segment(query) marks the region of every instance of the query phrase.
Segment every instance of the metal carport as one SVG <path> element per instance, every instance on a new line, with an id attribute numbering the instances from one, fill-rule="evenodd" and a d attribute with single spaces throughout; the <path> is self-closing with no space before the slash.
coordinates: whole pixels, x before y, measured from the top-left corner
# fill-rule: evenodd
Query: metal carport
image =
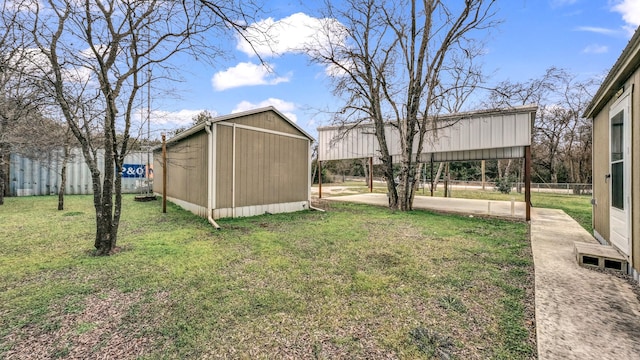
<path id="1" fill-rule="evenodd" d="M 414 155 L 419 162 L 438 161 L 463 161 L 520 158 L 524 158 L 525 162 L 524 180 L 525 184 L 526 221 L 530 220 L 531 149 L 532 129 L 538 105 L 525 105 L 518 107 L 477 111 L 443 115 L 438 116 L 438 130 L 427 132 L 422 153 Z M 322 127 L 318 128 L 318 163 L 320 167 L 322 161 L 367 158 L 373 163 L 379 163 L 379 147 L 372 123 L 361 123 Z M 400 156 L 400 140 L 398 131 L 390 124 L 384 128 L 390 155 L 394 158 Z"/>

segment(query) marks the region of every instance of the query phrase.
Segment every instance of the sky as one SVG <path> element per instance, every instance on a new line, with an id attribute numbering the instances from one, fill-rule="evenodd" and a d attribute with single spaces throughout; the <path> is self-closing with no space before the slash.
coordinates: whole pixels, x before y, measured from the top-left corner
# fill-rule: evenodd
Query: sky
<path id="1" fill-rule="evenodd" d="M 172 85 L 171 97 L 153 95 L 151 121 L 156 132 L 191 126 L 193 116 L 204 110 L 218 116 L 272 105 L 312 136 L 317 137 L 317 127 L 329 124 L 329 115 L 323 110 L 340 108 L 340 100 L 331 95 L 331 83 L 323 66 L 311 63 L 307 55 L 296 50 L 312 33 L 313 26 L 319 24 L 318 12 L 300 0 L 265 0 L 265 15 L 249 27 L 269 26 L 280 30 L 275 35 L 277 43 L 272 50 L 258 49 L 271 69 L 265 69 L 253 51 L 236 38 L 220 39 L 227 55 L 212 65 L 189 58 L 180 58 L 181 82 Z M 539 77 L 551 66 L 562 68 L 580 78 L 605 77 L 640 24 L 640 0 L 497 0 L 495 19 L 503 21 L 485 36 L 485 55 L 480 59 L 489 86 L 503 81 L 522 82 Z"/>

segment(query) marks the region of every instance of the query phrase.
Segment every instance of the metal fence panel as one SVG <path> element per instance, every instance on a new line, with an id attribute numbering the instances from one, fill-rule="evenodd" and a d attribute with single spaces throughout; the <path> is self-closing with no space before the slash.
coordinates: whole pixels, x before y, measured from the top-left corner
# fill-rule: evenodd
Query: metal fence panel
<path id="1" fill-rule="evenodd" d="M 61 180 L 61 171 L 63 164 L 63 150 L 59 149 L 51 152 L 39 159 L 34 159 L 18 154 L 11 154 L 10 158 L 9 179 L 9 195 L 16 196 L 52 195 L 58 193 Z M 92 182 L 90 170 L 86 164 L 81 149 L 73 148 L 66 167 L 67 180 L 64 194 L 92 194 Z M 122 193 L 140 193 L 145 192 L 148 186 L 146 166 L 148 160 L 153 165 L 153 155 L 146 152 L 132 152 L 125 156 L 124 163 L 132 165 L 136 168 L 143 168 L 144 172 L 139 176 L 122 177 Z M 98 169 L 104 168 L 104 151 L 98 151 Z M 150 179 L 154 179 L 152 169 Z"/>

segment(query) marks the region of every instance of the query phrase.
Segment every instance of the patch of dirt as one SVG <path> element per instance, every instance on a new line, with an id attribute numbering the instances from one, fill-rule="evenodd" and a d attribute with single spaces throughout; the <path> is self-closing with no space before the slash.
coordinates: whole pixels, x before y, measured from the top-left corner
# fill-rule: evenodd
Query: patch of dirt
<path id="1" fill-rule="evenodd" d="M 311 204 L 313 207 L 321 209 L 327 211 L 331 209 L 330 203 L 329 201 L 325 199 L 321 199 L 316 197 L 312 197 L 311 200 Z"/>
<path id="2" fill-rule="evenodd" d="M 150 350 L 153 340 L 143 334 L 143 325 L 129 323 L 126 318 L 134 308 L 141 303 L 142 296 L 141 292 L 125 293 L 115 290 L 104 293 L 88 295 L 81 304 L 76 305 L 76 311 L 70 310 L 67 302 L 61 302 L 50 308 L 48 321 L 44 324 L 29 324 L 12 332 L 5 337 L 5 343 L 14 345 L 3 355 L 8 359 L 135 359 L 144 355 Z"/>

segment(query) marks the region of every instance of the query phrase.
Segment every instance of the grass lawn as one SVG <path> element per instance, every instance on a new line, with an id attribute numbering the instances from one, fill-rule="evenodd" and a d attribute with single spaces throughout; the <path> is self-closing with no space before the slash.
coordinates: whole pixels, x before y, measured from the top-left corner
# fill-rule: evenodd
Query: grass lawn
<path id="1" fill-rule="evenodd" d="M 372 206 L 332 203 L 328 212 L 304 212 L 218 221 L 224 230 L 216 231 L 207 222 L 170 204 L 167 214 L 162 214 L 160 202 L 138 203 L 126 195 L 119 241 L 122 251 L 111 257 L 91 257 L 94 232 L 94 216 L 90 196 L 67 196 L 65 211 L 56 211 L 56 197 L 5 198 L 0 215 L 0 358 L 95 358 L 142 359 L 223 358 L 246 359 L 387 359 L 391 358 L 516 359 L 535 358 L 535 332 L 533 320 L 533 266 L 525 223 L 422 212 L 400 213 Z"/>
<path id="2" fill-rule="evenodd" d="M 531 199 L 533 207 L 560 209 L 564 211 L 573 218 L 585 229 L 592 234 L 592 214 L 591 195 L 575 195 L 544 192 L 537 192 L 532 188 Z M 524 201 L 524 193 L 520 194 L 515 192 L 508 194 L 503 194 L 488 187 L 487 190 L 474 190 L 470 189 L 464 190 L 452 189 L 452 197 L 457 198 L 496 200 L 510 201 L 512 198 L 516 201 Z M 323 193 L 330 193 L 330 196 L 351 195 L 355 193 L 364 193 L 369 192 L 367 185 L 363 182 L 352 182 L 323 184 Z M 379 193 L 387 193 L 386 185 L 382 183 L 374 183 L 374 192 Z M 442 184 L 433 195 L 440 197 L 444 196 Z M 430 196 L 428 188 L 423 192 L 421 188 L 416 194 L 420 196 Z M 339 192 L 330 192 L 331 186 L 346 187 Z"/>

